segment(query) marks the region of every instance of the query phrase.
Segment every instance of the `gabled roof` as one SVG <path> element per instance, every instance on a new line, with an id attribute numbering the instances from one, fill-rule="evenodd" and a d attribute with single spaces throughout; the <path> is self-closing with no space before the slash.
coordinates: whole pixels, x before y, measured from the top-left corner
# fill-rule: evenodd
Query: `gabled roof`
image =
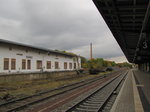
<path id="1" fill-rule="evenodd" d="M 65 53 L 58 51 L 48 49 L 40 47 L 38 47 L 30 45 L 25 44 L 12 41 L 1 39 L 0 38 L 0 43 L 8 44 L 13 45 L 24 47 L 30 48 L 38 50 L 47 52 L 52 53 L 64 55 L 73 57 L 78 56 L 76 55 Z"/>

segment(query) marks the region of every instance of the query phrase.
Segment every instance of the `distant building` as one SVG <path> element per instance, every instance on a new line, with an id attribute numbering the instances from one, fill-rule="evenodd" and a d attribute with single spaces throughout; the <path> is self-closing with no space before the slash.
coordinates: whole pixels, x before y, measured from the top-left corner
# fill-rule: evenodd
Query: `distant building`
<path id="1" fill-rule="evenodd" d="M 57 51 L 36 47 L 29 45 L 22 44 L 5 40 L 0 39 L 0 74 L 4 74 L 21 73 L 39 72 L 43 72 L 60 71 L 71 71 L 82 68 L 81 67 L 81 60 L 79 56 L 70 54 L 64 53 Z"/>

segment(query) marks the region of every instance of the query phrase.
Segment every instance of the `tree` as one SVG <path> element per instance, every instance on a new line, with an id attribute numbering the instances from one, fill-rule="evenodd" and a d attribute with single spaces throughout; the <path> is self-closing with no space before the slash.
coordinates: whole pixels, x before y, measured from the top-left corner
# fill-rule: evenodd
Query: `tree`
<path id="1" fill-rule="evenodd" d="M 100 68 L 104 66 L 104 59 L 102 58 L 97 58 L 97 61 Z"/>
<path id="2" fill-rule="evenodd" d="M 88 65 L 88 68 L 95 69 L 101 69 L 104 65 L 104 60 L 102 58 L 98 58 L 96 59 L 92 59 L 87 61 Z"/>
<path id="3" fill-rule="evenodd" d="M 84 68 L 88 68 L 88 66 L 87 59 L 85 57 L 81 57 L 81 67 Z"/>
<path id="4" fill-rule="evenodd" d="M 122 67 L 127 67 L 132 68 L 132 64 L 125 62 L 121 63 L 118 63 L 117 66 Z"/>

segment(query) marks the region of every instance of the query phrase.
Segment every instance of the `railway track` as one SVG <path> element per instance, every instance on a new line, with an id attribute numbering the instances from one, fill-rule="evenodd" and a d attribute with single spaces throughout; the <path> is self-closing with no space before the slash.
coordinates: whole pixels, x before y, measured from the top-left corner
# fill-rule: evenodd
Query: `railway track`
<path id="1" fill-rule="evenodd" d="M 43 92 L 30 96 L 15 100 L 11 101 L 6 103 L 0 104 L 0 112 L 13 112 L 21 110 L 25 108 L 27 108 L 27 107 L 32 105 L 46 100 L 57 96 L 70 91 L 72 90 L 86 86 L 89 84 L 94 83 L 94 82 L 106 77 L 110 75 L 108 74 L 109 75 L 102 76 L 95 78 L 87 80 L 72 84 L 63 86 L 58 88 L 53 89 L 48 91 Z M 52 92 L 57 91 L 59 90 L 61 90 L 63 91 L 53 94 L 51 94 Z M 64 90 L 62 90 L 63 88 Z"/>
<path id="2" fill-rule="evenodd" d="M 78 103 L 71 107 L 67 110 L 65 111 L 68 112 L 103 112 L 103 111 L 107 112 L 108 110 L 106 106 L 108 106 L 109 105 L 109 109 L 110 109 L 110 105 L 109 104 L 112 103 L 111 100 L 114 100 L 114 96 L 113 98 L 112 96 L 117 93 L 115 92 L 122 82 L 125 77 L 127 73 L 123 74 L 119 76 L 115 77 L 115 78 L 108 82 L 103 86 L 99 89 L 92 93 L 90 95 L 83 99 Z"/>

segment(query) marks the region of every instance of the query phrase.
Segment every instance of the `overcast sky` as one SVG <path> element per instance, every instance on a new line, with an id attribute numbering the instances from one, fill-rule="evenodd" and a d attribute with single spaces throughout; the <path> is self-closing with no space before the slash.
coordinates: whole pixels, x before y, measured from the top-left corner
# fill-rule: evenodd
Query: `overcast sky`
<path id="1" fill-rule="evenodd" d="M 89 58 L 89 46 L 92 41 L 93 44 L 93 55 L 96 59 L 96 57 L 108 58 L 125 57 L 113 36 L 96 8 L 92 0 L 0 0 L 0 38 L 3 39 L 14 41 L 41 47 L 45 48 L 54 49 L 65 50 L 76 53 Z"/>

